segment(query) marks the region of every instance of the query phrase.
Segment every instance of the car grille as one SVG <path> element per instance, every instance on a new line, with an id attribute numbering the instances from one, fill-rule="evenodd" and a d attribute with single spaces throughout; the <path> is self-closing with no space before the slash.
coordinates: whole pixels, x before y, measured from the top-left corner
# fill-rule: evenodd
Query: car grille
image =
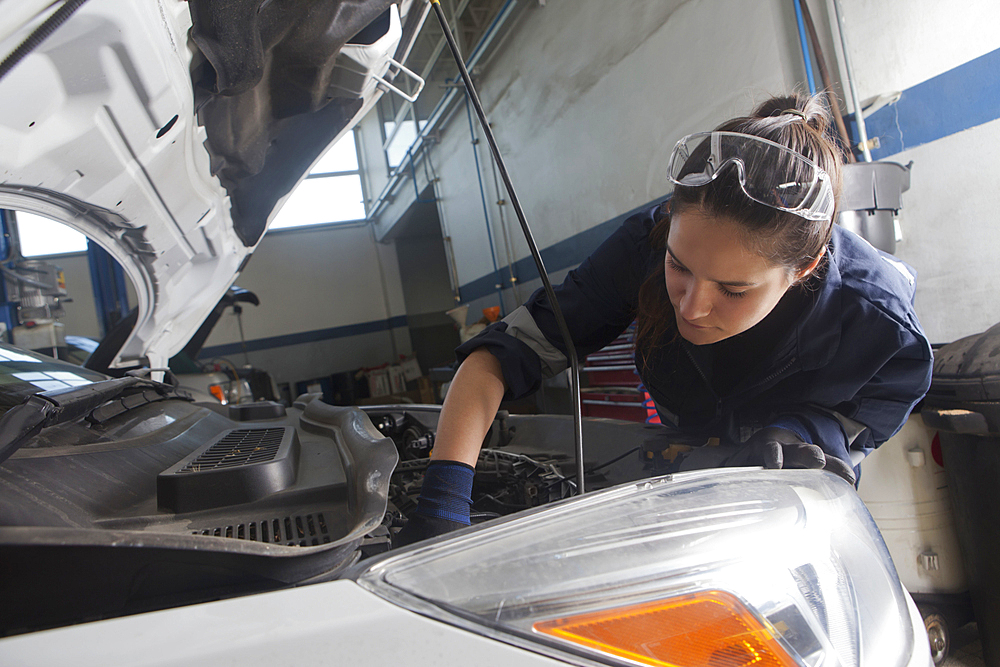
<path id="1" fill-rule="evenodd" d="M 315 513 L 239 523 L 194 531 L 194 535 L 221 537 L 292 546 L 315 546 L 328 543 L 332 540 L 323 513 Z"/>
<path id="2" fill-rule="evenodd" d="M 266 428 L 264 429 L 240 429 L 231 431 L 206 451 L 178 471 L 177 474 L 204 472 L 210 470 L 235 467 L 274 460 L 279 449 L 285 432 L 284 428 Z"/>

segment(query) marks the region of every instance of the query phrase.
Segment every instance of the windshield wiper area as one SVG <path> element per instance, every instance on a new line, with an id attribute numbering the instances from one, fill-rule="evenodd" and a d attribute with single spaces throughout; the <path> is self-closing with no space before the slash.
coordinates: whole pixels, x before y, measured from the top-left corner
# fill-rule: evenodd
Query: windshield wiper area
<path id="1" fill-rule="evenodd" d="M 8 458 L 29 440 L 47 427 L 72 422 L 85 417 L 93 423 L 101 423 L 128 410 L 155 401 L 171 398 L 193 400 L 189 394 L 172 384 L 157 382 L 147 378 L 130 375 L 125 377 L 69 388 L 41 392 L 28 397 L 22 404 L 10 409 L 0 419 L 0 464 Z"/>

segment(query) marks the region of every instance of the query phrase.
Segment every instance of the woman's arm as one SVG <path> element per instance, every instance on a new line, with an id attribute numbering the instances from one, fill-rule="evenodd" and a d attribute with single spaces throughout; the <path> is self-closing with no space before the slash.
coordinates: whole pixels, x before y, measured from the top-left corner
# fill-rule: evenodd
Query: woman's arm
<path id="1" fill-rule="evenodd" d="M 439 417 L 435 446 L 424 479 L 416 511 L 412 513 L 406 526 L 393 538 L 394 546 L 404 545 L 469 524 L 474 470 L 482 444 L 503 398 L 516 399 L 537 391 L 543 379 L 563 370 L 568 363 L 549 302 L 541 289 L 526 304 L 455 350 L 460 363 Z M 633 300 L 649 269 L 651 251 L 646 240 L 654 222 L 651 210 L 630 217 L 594 254 L 568 276 L 555 292 L 580 357 L 603 347 L 621 333 L 635 317 Z"/>
<path id="2" fill-rule="evenodd" d="M 393 547 L 403 546 L 469 525 L 474 469 L 485 436 L 495 416 L 506 389 L 499 361 L 485 347 L 474 351 L 462 362 L 449 389 L 439 419 L 432 459 L 426 470 L 417 509 L 410 517 L 408 523 L 393 539 Z"/>
<path id="3" fill-rule="evenodd" d="M 854 390 L 853 396 L 841 402 L 827 400 L 787 406 L 773 414 L 769 424 L 792 430 L 806 441 L 819 445 L 827 455 L 831 454 L 854 465 L 860 457 L 868 454 L 898 432 L 915 405 L 925 394 L 930 384 L 933 366 L 933 356 L 929 344 L 922 335 L 905 332 L 896 335 L 897 350 L 866 378 L 855 378 L 861 385 Z M 870 326 L 865 329 L 881 341 L 890 338 L 890 333 L 878 331 Z M 852 350 L 871 353 L 873 346 L 866 348 L 859 343 L 848 347 Z M 834 378 L 822 384 L 835 385 L 838 378 Z M 843 386 L 849 386 L 845 378 L 841 377 Z"/>
<path id="4" fill-rule="evenodd" d="M 439 419 L 432 459 L 458 461 L 474 467 L 484 439 L 494 419 L 506 389 L 499 361 L 485 348 L 478 348 L 469 355 L 460 366 L 449 388 Z"/>

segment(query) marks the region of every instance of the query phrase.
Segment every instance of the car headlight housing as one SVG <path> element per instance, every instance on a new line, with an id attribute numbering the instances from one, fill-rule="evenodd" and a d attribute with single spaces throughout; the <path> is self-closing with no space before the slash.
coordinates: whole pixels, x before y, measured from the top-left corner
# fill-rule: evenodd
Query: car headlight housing
<path id="1" fill-rule="evenodd" d="M 208 386 L 209 393 L 223 405 L 236 404 L 244 402 L 249 402 L 253 400 L 253 394 L 249 382 L 245 379 L 239 379 L 216 384 L 212 384 Z"/>
<path id="2" fill-rule="evenodd" d="M 893 666 L 906 664 L 913 651 L 914 633 L 905 595 L 878 530 L 852 487 L 834 475 L 818 471 L 722 469 L 673 475 L 621 486 L 519 515 L 486 529 L 473 530 L 374 562 L 357 574 L 358 583 L 376 594 L 419 613 L 537 651 L 582 664 L 709 665 Z"/>

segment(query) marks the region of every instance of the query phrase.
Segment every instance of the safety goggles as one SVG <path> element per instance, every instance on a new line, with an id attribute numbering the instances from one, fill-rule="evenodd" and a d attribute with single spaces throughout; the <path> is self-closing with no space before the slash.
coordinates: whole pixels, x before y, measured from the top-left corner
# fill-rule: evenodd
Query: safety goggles
<path id="1" fill-rule="evenodd" d="M 830 178 L 826 171 L 800 154 L 782 145 L 756 136 L 730 132 L 703 132 L 689 135 L 679 141 L 672 152 L 668 165 L 668 176 L 673 183 L 683 186 L 701 186 L 710 183 L 731 163 L 737 171 L 741 189 L 752 200 L 770 207 L 795 214 L 810 220 L 830 220 L 834 212 L 835 200 Z"/>

